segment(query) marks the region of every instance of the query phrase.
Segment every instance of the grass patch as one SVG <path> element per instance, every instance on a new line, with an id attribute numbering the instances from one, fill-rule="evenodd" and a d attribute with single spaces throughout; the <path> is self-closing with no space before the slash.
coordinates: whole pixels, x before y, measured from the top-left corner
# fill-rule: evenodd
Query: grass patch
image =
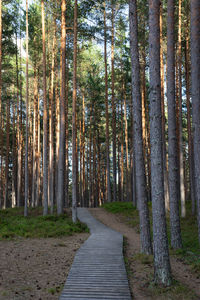
<path id="1" fill-rule="evenodd" d="M 48 293 L 52 294 L 50 295 L 55 295 L 56 294 L 61 293 L 62 289 L 63 291 L 64 285 L 63 283 L 63 285 L 57 286 L 53 288 L 48 289 Z"/>
<path id="2" fill-rule="evenodd" d="M 184 285 L 183 285 L 179 282 L 175 280 L 173 280 L 172 285 L 168 287 L 161 286 L 155 285 L 157 284 L 151 283 L 148 287 L 148 292 L 150 292 L 151 296 L 156 298 L 157 299 L 181 300 L 196 300 L 198 299 L 196 295 L 188 288 Z"/>
<path id="3" fill-rule="evenodd" d="M 66 213 L 60 216 L 53 215 L 43 216 L 37 216 L 41 209 L 30 209 L 30 215 L 26 219 L 23 215 L 23 208 L 15 208 L 13 209 L 0 210 L 0 240 L 5 239 L 10 239 L 19 237 L 28 238 L 40 238 L 59 237 L 63 236 L 72 235 L 75 233 L 88 232 L 87 226 L 79 222 L 73 224 L 70 216 Z"/>

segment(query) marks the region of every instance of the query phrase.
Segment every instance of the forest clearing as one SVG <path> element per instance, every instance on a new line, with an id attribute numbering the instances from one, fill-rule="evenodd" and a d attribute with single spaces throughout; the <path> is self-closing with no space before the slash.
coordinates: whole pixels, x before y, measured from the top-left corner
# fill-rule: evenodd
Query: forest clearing
<path id="1" fill-rule="evenodd" d="M 95 1 L 81 0 L 1 0 L 0 5 L 0 258 L 0 299 L 73 299 L 75 275 L 80 276 L 80 299 L 88 292 L 84 299 L 152 299 L 200 299 L 200 74 L 200 0 L 101 0 Z M 90 268 L 94 274 L 84 275 Z M 106 284 L 107 277 L 111 285 L 110 290 Z M 120 288 L 114 283 L 114 273 Z M 95 266 L 93 249 L 97 257 Z M 104 276 L 104 286 L 99 282 Z"/>

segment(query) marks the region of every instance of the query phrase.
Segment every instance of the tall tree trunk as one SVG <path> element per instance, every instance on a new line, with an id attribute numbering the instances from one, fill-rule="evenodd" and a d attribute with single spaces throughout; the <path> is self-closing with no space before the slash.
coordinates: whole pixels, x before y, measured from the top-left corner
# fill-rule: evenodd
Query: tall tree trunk
<path id="1" fill-rule="evenodd" d="M 161 101 L 162 121 L 162 133 L 163 153 L 163 162 L 164 178 L 164 182 L 165 202 L 165 207 L 168 212 L 169 210 L 169 197 L 168 178 L 167 163 L 166 148 L 165 129 L 165 121 L 166 123 L 165 116 L 165 112 L 164 93 L 164 69 L 163 50 L 163 7 L 161 2 L 160 9 L 160 57 L 161 71 L 160 69 L 161 75 Z"/>
<path id="2" fill-rule="evenodd" d="M 187 125 L 188 137 L 188 141 L 189 169 L 189 175 L 190 185 L 189 183 L 190 189 L 190 195 L 192 203 L 192 213 L 194 216 L 196 208 L 195 199 L 195 192 L 194 187 L 195 189 L 194 174 L 194 166 L 193 147 L 193 141 L 191 125 L 191 117 L 190 98 L 190 75 L 189 56 L 189 33 L 187 29 L 186 38 L 185 58 L 185 62 L 186 90 L 187 110 Z M 187 26 L 189 26 L 188 23 Z"/>
<path id="3" fill-rule="evenodd" d="M 0 208 L 1 208 L 3 200 L 3 189 L 2 176 L 2 169 L 3 163 L 2 165 L 3 153 L 3 129 L 2 124 L 3 126 L 2 115 L 2 1 L 0 1 Z"/>
<path id="4" fill-rule="evenodd" d="M 10 142 L 10 106 L 10 96 L 8 93 L 7 97 L 6 112 L 6 151 L 5 168 L 5 187 L 4 204 L 4 208 L 8 208 L 10 203 L 9 202 L 9 192 L 8 194 L 9 186 L 9 160 Z"/>
<path id="5" fill-rule="evenodd" d="M 200 179 L 199 181 L 200 175 L 200 153 L 199 149 L 200 145 L 200 113 L 199 115 L 200 109 L 200 0 L 191 0 L 191 83 L 192 105 L 193 127 L 193 133 L 194 153 L 194 157 L 195 165 L 194 163 L 195 181 L 195 196 L 197 203 L 197 210 L 198 230 L 199 244 L 200 242 Z"/>
<path id="6" fill-rule="evenodd" d="M 171 246 L 176 249 L 182 247 L 181 232 L 180 225 L 179 210 L 178 177 L 178 167 L 177 163 L 178 159 L 177 150 L 176 127 L 176 110 L 175 87 L 175 53 L 174 16 L 174 0 L 168 0 L 168 8 L 167 31 L 167 89 L 168 111 L 168 142 L 169 164 L 169 188 L 170 210 L 170 217 L 171 239 Z"/>
<path id="7" fill-rule="evenodd" d="M 160 66 L 160 28 L 159 24 L 160 6 L 160 0 L 149 0 L 149 48 L 150 70 L 150 130 L 151 152 L 151 183 L 152 203 L 153 225 L 154 259 L 154 281 L 159 284 L 170 285 L 171 283 L 171 276 L 167 236 L 165 212 L 164 185 L 164 180 L 162 158 L 162 136 L 161 91 Z"/>
<path id="8" fill-rule="evenodd" d="M 57 213 L 62 215 L 63 211 L 64 199 L 64 195 L 65 187 L 64 189 L 65 175 L 66 170 L 65 163 L 65 138 L 66 134 L 65 127 L 65 108 L 66 86 L 66 23 L 65 19 L 66 7 L 66 1 L 62 0 L 61 8 L 62 10 L 61 31 L 62 31 L 61 40 L 61 60 L 62 58 L 61 65 L 61 86 L 60 107 L 60 127 L 59 148 L 58 169 L 58 180 L 57 201 Z"/>
<path id="9" fill-rule="evenodd" d="M 123 125 L 123 93 L 122 91 L 121 106 L 121 131 L 120 129 L 121 133 L 120 140 L 121 147 L 120 164 L 120 180 L 121 188 L 120 186 L 121 197 L 120 197 L 122 202 L 123 200 L 124 202 L 124 142 Z"/>
<path id="10" fill-rule="evenodd" d="M 22 203 L 22 141 L 23 143 L 22 138 L 22 82 L 21 67 L 22 63 L 21 62 L 22 54 L 22 50 L 21 31 L 21 27 L 20 30 L 20 79 L 18 84 L 17 84 L 19 91 L 19 97 L 18 116 L 17 122 L 18 140 L 18 156 L 17 175 L 17 206 L 20 207 Z M 16 57 L 17 75 L 18 73 L 18 67 L 17 50 L 16 52 Z M 17 78 L 18 80 L 18 75 Z"/>
<path id="11" fill-rule="evenodd" d="M 28 146 L 29 128 L 29 89 L 28 70 L 29 66 L 28 65 L 29 61 L 28 63 L 28 0 L 26 0 L 26 134 L 25 153 L 25 195 L 24 212 L 24 216 L 27 216 L 28 214 L 28 206 L 29 188 L 29 181 L 28 176 L 29 172 L 28 167 L 28 150 L 29 152 Z"/>
<path id="12" fill-rule="evenodd" d="M 147 202 L 147 195 L 145 173 L 145 169 L 143 151 L 142 126 L 141 102 L 140 81 L 139 51 L 138 48 L 138 30 L 137 9 L 137 5 L 136 0 L 130 0 L 130 36 L 131 56 L 132 78 L 132 100 L 133 104 L 134 136 L 135 159 L 136 177 L 136 186 L 137 198 L 139 202 L 140 229 L 141 251 L 142 253 L 151 254 L 152 252 L 151 240 L 150 231 L 150 227 L 149 214 Z"/>
<path id="13" fill-rule="evenodd" d="M 179 88 L 178 92 L 179 98 L 179 153 L 180 181 L 180 188 L 181 208 L 181 216 L 184 217 L 186 216 L 185 197 L 184 176 L 184 164 L 183 151 L 184 153 L 183 147 L 183 143 L 182 114 L 182 63 L 181 46 L 182 34 L 181 29 L 182 21 L 181 23 L 182 14 L 181 12 L 182 0 L 179 0 L 178 19 L 179 17 L 178 28 L 178 78 Z"/>
<path id="14" fill-rule="evenodd" d="M 126 92 L 125 83 L 123 83 L 123 95 L 124 109 L 124 113 L 125 131 L 125 137 L 126 155 L 126 201 L 128 202 L 130 198 L 130 175 L 129 160 L 129 156 L 128 139 L 128 128 L 127 111 L 127 103 Z"/>
<path id="15" fill-rule="evenodd" d="M 113 143 L 113 200 L 114 202 L 117 200 L 116 197 L 116 115 L 115 96 L 115 76 L 114 71 L 115 73 L 114 60 L 114 50 L 115 30 L 114 26 L 115 18 L 115 12 L 114 1 L 112 0 L 112 14 L 111 21 L 112 25 L 111 42 L 111 71 L 112 91 L 112 123 Z"/>
<path id="16" fill-rule="evenodd" d="M 36 68 L 36 64 L 34 67 L 34 95 L 33 112 L 33 156 L 32 163 L 33 161 L 32 170 L 32 199 L 31 201 L 32 207 L 35 207 L 36 202 L 35 204 L 36 190 L 36 183 L 35 185 L 36 179 L 36 167 L 37 169 L 36 162 L 36 150 L 37 152 L 36 145 L 36 120 L 37 102 L 37 79 Z"/>
<path id="17" fill-rule="evenodd" d="M 110 177 L 110 164 L 109 145 L 109 123 L 108 104 L 108 80 L 107 61 L 107 34 L 106 15 L 106 1 L 104 1 L 104 54 L 105 72 L 105 95 L 106 113 L 106 178 L 107 176 L 106 183 L 106 191 L 107 193 L 106 197 L 108 202 L 111 202 L 111 196 Z"/>
<path id="18" fill-rule="evenodd" d="M 44 108 L 43 117 L 43 202 L 43 215 L 47 215 L 48 213 L 48 126 L 47 109 L 47 105 L 46 84 L 46 55 L 45 34 L 45 21 L 44 4 L 44 0 L 41 0 L 42 18 L 42 31 L 43 51 L 43 104 Z"/>
<path id="19" fill-rule="evenodd" d="M 72 115 L 72 218 L 74 223 L 77 222 L 77 181 L 76 154 L 76 137 L 77 133 L 76 122 L 76 110 L 77 90 L 77 0 L 75 0 L 74 9 L 74 47 L 73 68 L 73 94 Z"/>
<path id="20" fill-rule="evenodd" d="M 17 158 L 16 154 L 17 154 L 16 148 L 17 144 L 16 135 L 16 112 L 15 103 L 13 103 L 13 124 L 12 141 L 12 166 L 13 164 L 12 173 L 12 208 L 15 207 L 16 207 L 16 202 L 17 198 L 16 187 L 17 179 L 16 181 L 17 169 Z M 12 89 L 14 90 L 14 88 Z M 13 92 L 14 95 L 14 91 Z"/>
<path id="21" fill-rule="evenodd" d="M 85 207 L 85 96 L 83 91 L 82 104 L 82 114 L 83 124 L 82 141 L 83 158 L 83 169 L 82 173 L 83 171 L 82 181 L 83 185 L 82 194 L 82 199 L 83 207 Z"/>
<path id="22" fill-rule="evenodd" d="M 65 139 L 66 149 L 65 157 L 66 161 L 66 167 L 65 186 L 65 206 L 68 207 L 69 205 L 69 140 L 69 128 L 68 113 L 69 95 L 69 59 L 68 50 L 67 52 L 67 57 L 66 80 L 66 103 L 65 107 L 66 113 L 65 122 L 66 128 L 66 135 Z M 67 42 L 67 49 L 68 47 L 68 40 Z"/>
<path id="23" fill-rule="evenodd" d="M 36 125 L 37 127 L 37 135 L 36 133 L 37 139 L 37 148 L 36 165 L 36 194 L 35 198 L 36 206 L 38 206 L 40 201 L 41 191 L 40 185 L 41 181 L 40 178 L 40 163 L 41 157 L 40 134 L 40 107 L 38 91 L 39 71 L 37 71 L 37 113 L 36 111 L 37 119 Z"/>

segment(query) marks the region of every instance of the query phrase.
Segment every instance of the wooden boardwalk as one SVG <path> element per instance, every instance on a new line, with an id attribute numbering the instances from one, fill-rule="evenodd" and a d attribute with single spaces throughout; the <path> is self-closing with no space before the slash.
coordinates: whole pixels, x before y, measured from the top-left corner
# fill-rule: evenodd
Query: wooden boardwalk
<path id="1" fill-rule="evenodd" d="M 73 300 L 77 299 L 82 300 L 131 300 L 131 297 L 124 263 L 123 252 L 123 236 L 119 233 L 107 227 L 98 221 L 90 214 L 86 208 L 78 208 L 78 217 L 81 222 L 86 223 L 90 230 L 91 234 L 87 241 L 85 242 L 77 252 L 62 293 L 59 300 Z"/>

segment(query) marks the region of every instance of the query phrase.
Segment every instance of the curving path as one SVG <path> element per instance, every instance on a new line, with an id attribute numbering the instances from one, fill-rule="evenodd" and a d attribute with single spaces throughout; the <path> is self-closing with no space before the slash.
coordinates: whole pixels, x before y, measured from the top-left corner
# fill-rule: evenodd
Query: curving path
<path id="1" fill-rule="evenodd" d="M 77 252 L 62 293 L 59 300 L 73 300 L 77 299 L 82 300 L 131 300 L 127 277 L 124 263 L 123 252 L 123 235 L 102 224 L 91 215 L 86 208 L 78 208 L 78 217 L 81 222 L 86 223 L 90 230 L 91 234 L 87 241 L 85 242 Z"/>

